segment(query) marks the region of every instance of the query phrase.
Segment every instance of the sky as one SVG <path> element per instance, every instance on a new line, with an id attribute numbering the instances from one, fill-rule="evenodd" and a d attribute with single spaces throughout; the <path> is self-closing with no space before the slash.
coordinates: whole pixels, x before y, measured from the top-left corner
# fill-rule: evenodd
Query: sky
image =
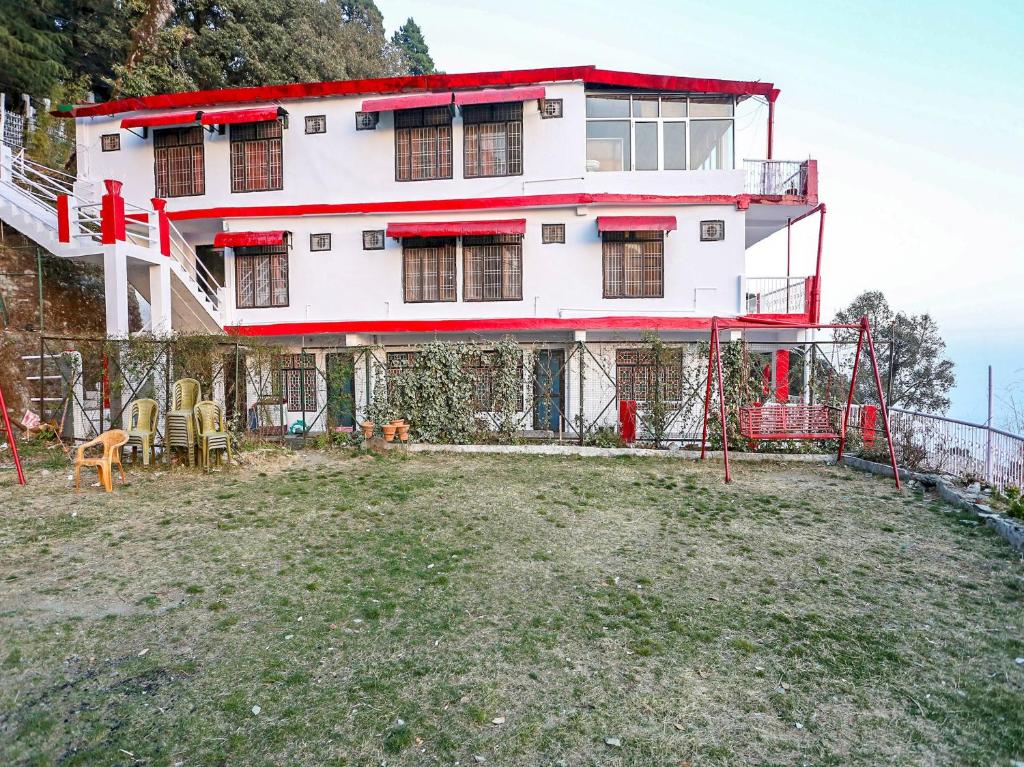
<path id="1" fill-rule="evenodd" d="M 985 420 L 987 365 L 994 366 L 997 407 L 1015 381 L 1024 394 L 1024 46 L 1024 2 L 878 2 L 698 3 L 681 0 L 633 0 L 629 2 L 521 0 L 514 4 L 460 0 L 376 0 L 390 30 L 412 15 L 423 30 L 437 67 L 449 73 L 584 64 L 628 71 L 773 82 L 782 92 L 776 107 L 775 159 L 818 159 L 821 199 L 828 206 L 823 273 L 823 317 L 828 317 L 865 289 L 881 289 L 895 308 L 910 313 L 929 312 L 937 321 L 958 371 L 950 416 Z M 750 250 L 750 273 L 784 273 L 785 234 L 780 233 Z M 794 273 L 812 273 L 817 223 L 809 220 L 793 229 Z M 737 158 L 763 158 L 764 135 L 737 146 Z"/>

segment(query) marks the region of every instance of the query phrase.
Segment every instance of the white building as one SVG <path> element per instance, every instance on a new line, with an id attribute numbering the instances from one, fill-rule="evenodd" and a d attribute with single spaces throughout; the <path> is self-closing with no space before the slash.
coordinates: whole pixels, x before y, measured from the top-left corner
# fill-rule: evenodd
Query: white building
<path id="1" fill-rule="evenodd" d="M 637 341 L 649 328 L 676 339 L 706 338 L 711 318 L 770 317 L 781 327 L 757 331 L 764 340 L 799 342 L 802 331 L 783 325 L 816 322 L 820 295 L 817 275 L 747 279 L 746 249 L 819 207 L 816 162 L 772 160 L 772 114 L 779 91 L 771 84 L 616 72 L 589 66 L 288 85 L 160 95 L 78 106 L 62 113 L 76 119 L 78 176 L 72 189 L 61 189 L 51 175 L 33 199 L 22 199 L 0 183 L 0 215 L 14 225 L 44 221 L 39 239 L 56 253 L 103 262 L 106 271 L 108 333 L 126 335 L 129 283 L 151 302 L 153 330 L 202 328 L 276 339 L 294 349 L 381 346 L 386 354 L 428 339 L 495 339 L 509 334 L 556 355 L 536 364 L 556 365 L 580 340 L 595 344 L 614 366 L 616 346 Z M 768 103 L 766 160 L 736 158 L 738 116 Z M 18 161 L 7 155 L 5 171 L 19 175 Z M 331 422 L 330 414 L 319 414 L 316 428 Z M 561 391 L 567 412 L 573 395 Z M 564 363 L 561 379 L 574 374 Z M 30 181 L 31 166 L 19 170 Z"/>

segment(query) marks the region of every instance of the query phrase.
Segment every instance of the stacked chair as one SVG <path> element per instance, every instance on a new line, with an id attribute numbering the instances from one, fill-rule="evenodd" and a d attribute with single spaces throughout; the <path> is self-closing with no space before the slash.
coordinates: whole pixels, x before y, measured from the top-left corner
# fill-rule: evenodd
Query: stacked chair
<path id="1" fill-rule="evenodd" d="M 139 399 L 131 403 L 130 410 L 127 447 L 131 447 L 133 464 L 137 462 L 137 455 L 141 448 L 143 465 L 148 467 L 153 449 L 153 444 L 156 433 L 158 410 L 158 403 L 152 399 Z"/>
<path id="2" fill-rule="evenodd" d="M 226 451 L 228 462 L 231 458 L 230 435 L 225 426 L 223 408 L 216 402 L 207 400 L 197 403 L 194 408 L 195 425 L 199 451 L 200 464 L 209 472 L 210 466 L 210 451 Z M 216 456 L 217 465 L 220 465 L 220 452 Z"/>
<path id="3" fill-rule="evenodd" d="M 170 461 L 171 452 L 176 448 L 185 449 L 187 456 L 187 463 L 189 467 L 193 466 L 196 442 L 194 409 L 201 398 L 200 383 L 191 377 L 174 381 L 171 408 L 165 415 L 165 430 L 164 435 L 166 460 Z"/>

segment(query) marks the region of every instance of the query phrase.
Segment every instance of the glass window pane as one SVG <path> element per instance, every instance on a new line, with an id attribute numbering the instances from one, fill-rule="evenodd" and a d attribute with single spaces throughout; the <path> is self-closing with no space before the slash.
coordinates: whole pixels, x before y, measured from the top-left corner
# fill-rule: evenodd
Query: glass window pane
<path id="1" fill-rule="evenodd" d="M 658 96 L 634 96 L 632 104 L 632 112 L 634 117 L 659 117 Z"/>
<path id="2" fill-rule="evenodd" d="M 586 103 L 586 116 L 598 118 L 611 117 L 628 117 L 630 113 L 629 95 L 621 96 L 587 96 Z"/>
<path id="3" fill-rule="evenodd" d="M 663 139 L 664 153 L 664 170 L 683 170 L 687 169 L 686 158 L 686 122 L 665 122 Z"/>
<path id="4" fill-rule="evenodd" d="M 690 99 L 690 117 L 729 117 L 733 116 L 733 99 L 730 97 L 699 97 Z"/>
<path id="5" fill-rule="evenodd" d="M 678 96 L 668 96 L 662 98 L 661 105 L 661 112 L 663 117 L 672 118 L 683 117 L 687 117 L 687 101 L 686 97 Z"/>
<path id="6" fill-rule="evenodd" d="M 630 121 L 587 121 L 587 171 L 619 171 L 631 168 L 630 145 Z"/>
<path id="7" fill-rule="evenodd" d="M 697 120 L 690 122 L 690 150 L 691 154 L 690 169 L 717 170 L 733 168 L 733 120 Z"/>
<path id="8" fill-rule="evenodd" d="M 658 170 L 658 124 L 654 122 L 637 122 L 635 126 L 636 146 L 636 170 Z"/>

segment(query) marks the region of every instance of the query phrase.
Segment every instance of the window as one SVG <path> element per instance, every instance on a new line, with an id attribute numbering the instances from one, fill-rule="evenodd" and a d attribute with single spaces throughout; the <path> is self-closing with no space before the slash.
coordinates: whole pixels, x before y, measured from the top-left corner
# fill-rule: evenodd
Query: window
<path id="1" fill-rule="evenodd" d="M 326 133 L 326 115 L 313 115 L 305 117 L 305 134 L 321 134 Z"/>
<path id="2" fill-rule="evenodd" d="M 701 241 L 719 241 L 724 239 L 724 220 L 705 220 L 700 222 L 700 237 Z"/>
<path id="3" fill-rule="evenodd" d="M 642 231 L 638 232 L 606 232 L 602 237 L 604 298 L 659 298 L 664 296 L 663 274 L 664 270 L 663 232 Z"/>
<path id="4" fill-rule="evenodd" d="M 259 308 L 288 306 L 289 298 L 287 246 L 283 245 L 270 246 L 242 247 L 234 249 L 236 276 L 236 304 L 238 308 Z"/>
<path id="5" fill-rule="evenodd" d="M 119 151 L 121 147 L 120 144 L 120 134 L 105 134 L 101 136 L 101 150 L 104 152 Z"/>
<path id="6" fill-rule="evenodd" d="M 540 107 L 541 119 L 563 118 L 563 99 L 542 99 Z"/>
<path id="7" fill-rule="evenodd" d="M 375 130 L 379 121 L 379 112 L 355 112 L 356 130 Z"/>
<path id="8" fill-rule="evenodd" d="M 617 349 L 616 354 L 616 389 L 618 399 L 644 402 L 653 396 L 655 382 L 660 381 L 662 388 L 661 395 L 663 400 L 674 401 L 682 401 L 682 377 L 683 356 L 681 350 L 665 350 L 668 360 L 659 365 L 651 352 L 644 349 Z"/>
<path id="9" fill-rule="evenodd" d="M 565 244 L 565 224 L 542 224 L 542 244 Z"/>
<path id="10" fill-rule="evenodd" d="M 231 172 L 231 191 L 236 193 L 262 191 L 283 189 L 282 135 L 282 123 L 278 120 L 264 122 L 235 124 L 230 126 Z"/>
<path id="11" fill-rule="evenodd" d="M 310 252 L 323 251 L 331 251 L 331 233 L 318 233 L 310 235 Z"/>
<path id="12" fill-rule="evenodd" d="M 466 178 L 521 175 L 523 171 L 522 118 L 522 102 L 469 105 L 462 109 L 464 128 L 464 174 Z"/>
<path id="13" fill-rule="evenodd" d="M 408 303 L 452 301 L 456 301 L 456 244 L 454 238 L 436 237 L 438 238 L 409 238 L 403 241 L 403 279 L 404 301 Z"/>
<path id="14" fill-rule="evenodd" d="M 389 403 L 395 408 L 398 404 L 398 388 L 395 384 L 402 375 L 413 367 L 417 356 L 417 352 L 407 351 L 403 352 L 390 352 L 386 353 L 387 381 L 387 394 Z"/>
<path id="15" fill-rule="evenodd" d="M 280 355 L 280 368 L 284 385 L 285 397 L 289 412 L 299 412 L 304 411 L 313 415 L 317 414 L 317 373 L 314 354 L 308 353 L 300 354 L 286 354 Z"/>
<path id="16" fill-rule="evenodd" d="M 494 236 L 463 236 L 464 277 L 463 296 L 464 301 L 487 301 L 522 300 L 522 235 L 498 235 Z"/>
<path id="17" fill-rule="evenodd" d="M 394 113 L 395 125 L 396 181 L 411 181 L 452 178 L 452 147 L 451 112 L 447 106 L 421 109 L 399 110 Z"/>
<path id="18" fill-rule="evenodd" d="M 470 355 L 465 363 L 465 367 L 475 378 L 473 406 L 477 412 L 496 412 L 495 399 L 496 378 L 499 371 L 496 366 L 498 362 L 496 352 L 490 351 L 486 351 Z M 524 397 L 522 383 L 524 379 L 524 372 L 522 354 L 520 350 L 518 365 L 518 379 L 520 383 L 517 400 L 516 411 L 521 413 L 524 409 Z"/>
<path id="19" fill-rule="evenodd" d="M 385 234 L 384 230 L 365 230 L 362 232 L 363 246 L 363 250 L 381 250 L 385 248 Z"/>
<path id="20" fill-rule="evenodd" d="M 734 99 L 730 97 L 693 97 L 652 94 L 591 94 L 586 97 L 587 171 L 732 169 L 734 165 Z"/>
<path id="21" fill-rule="evenodd" d="M 201 195 L 205 193 L 205 178 L 203 132 L 199 125 L 182 128 L 173 128 L 154 131 L 155 196 L 162 198 Z"/>

